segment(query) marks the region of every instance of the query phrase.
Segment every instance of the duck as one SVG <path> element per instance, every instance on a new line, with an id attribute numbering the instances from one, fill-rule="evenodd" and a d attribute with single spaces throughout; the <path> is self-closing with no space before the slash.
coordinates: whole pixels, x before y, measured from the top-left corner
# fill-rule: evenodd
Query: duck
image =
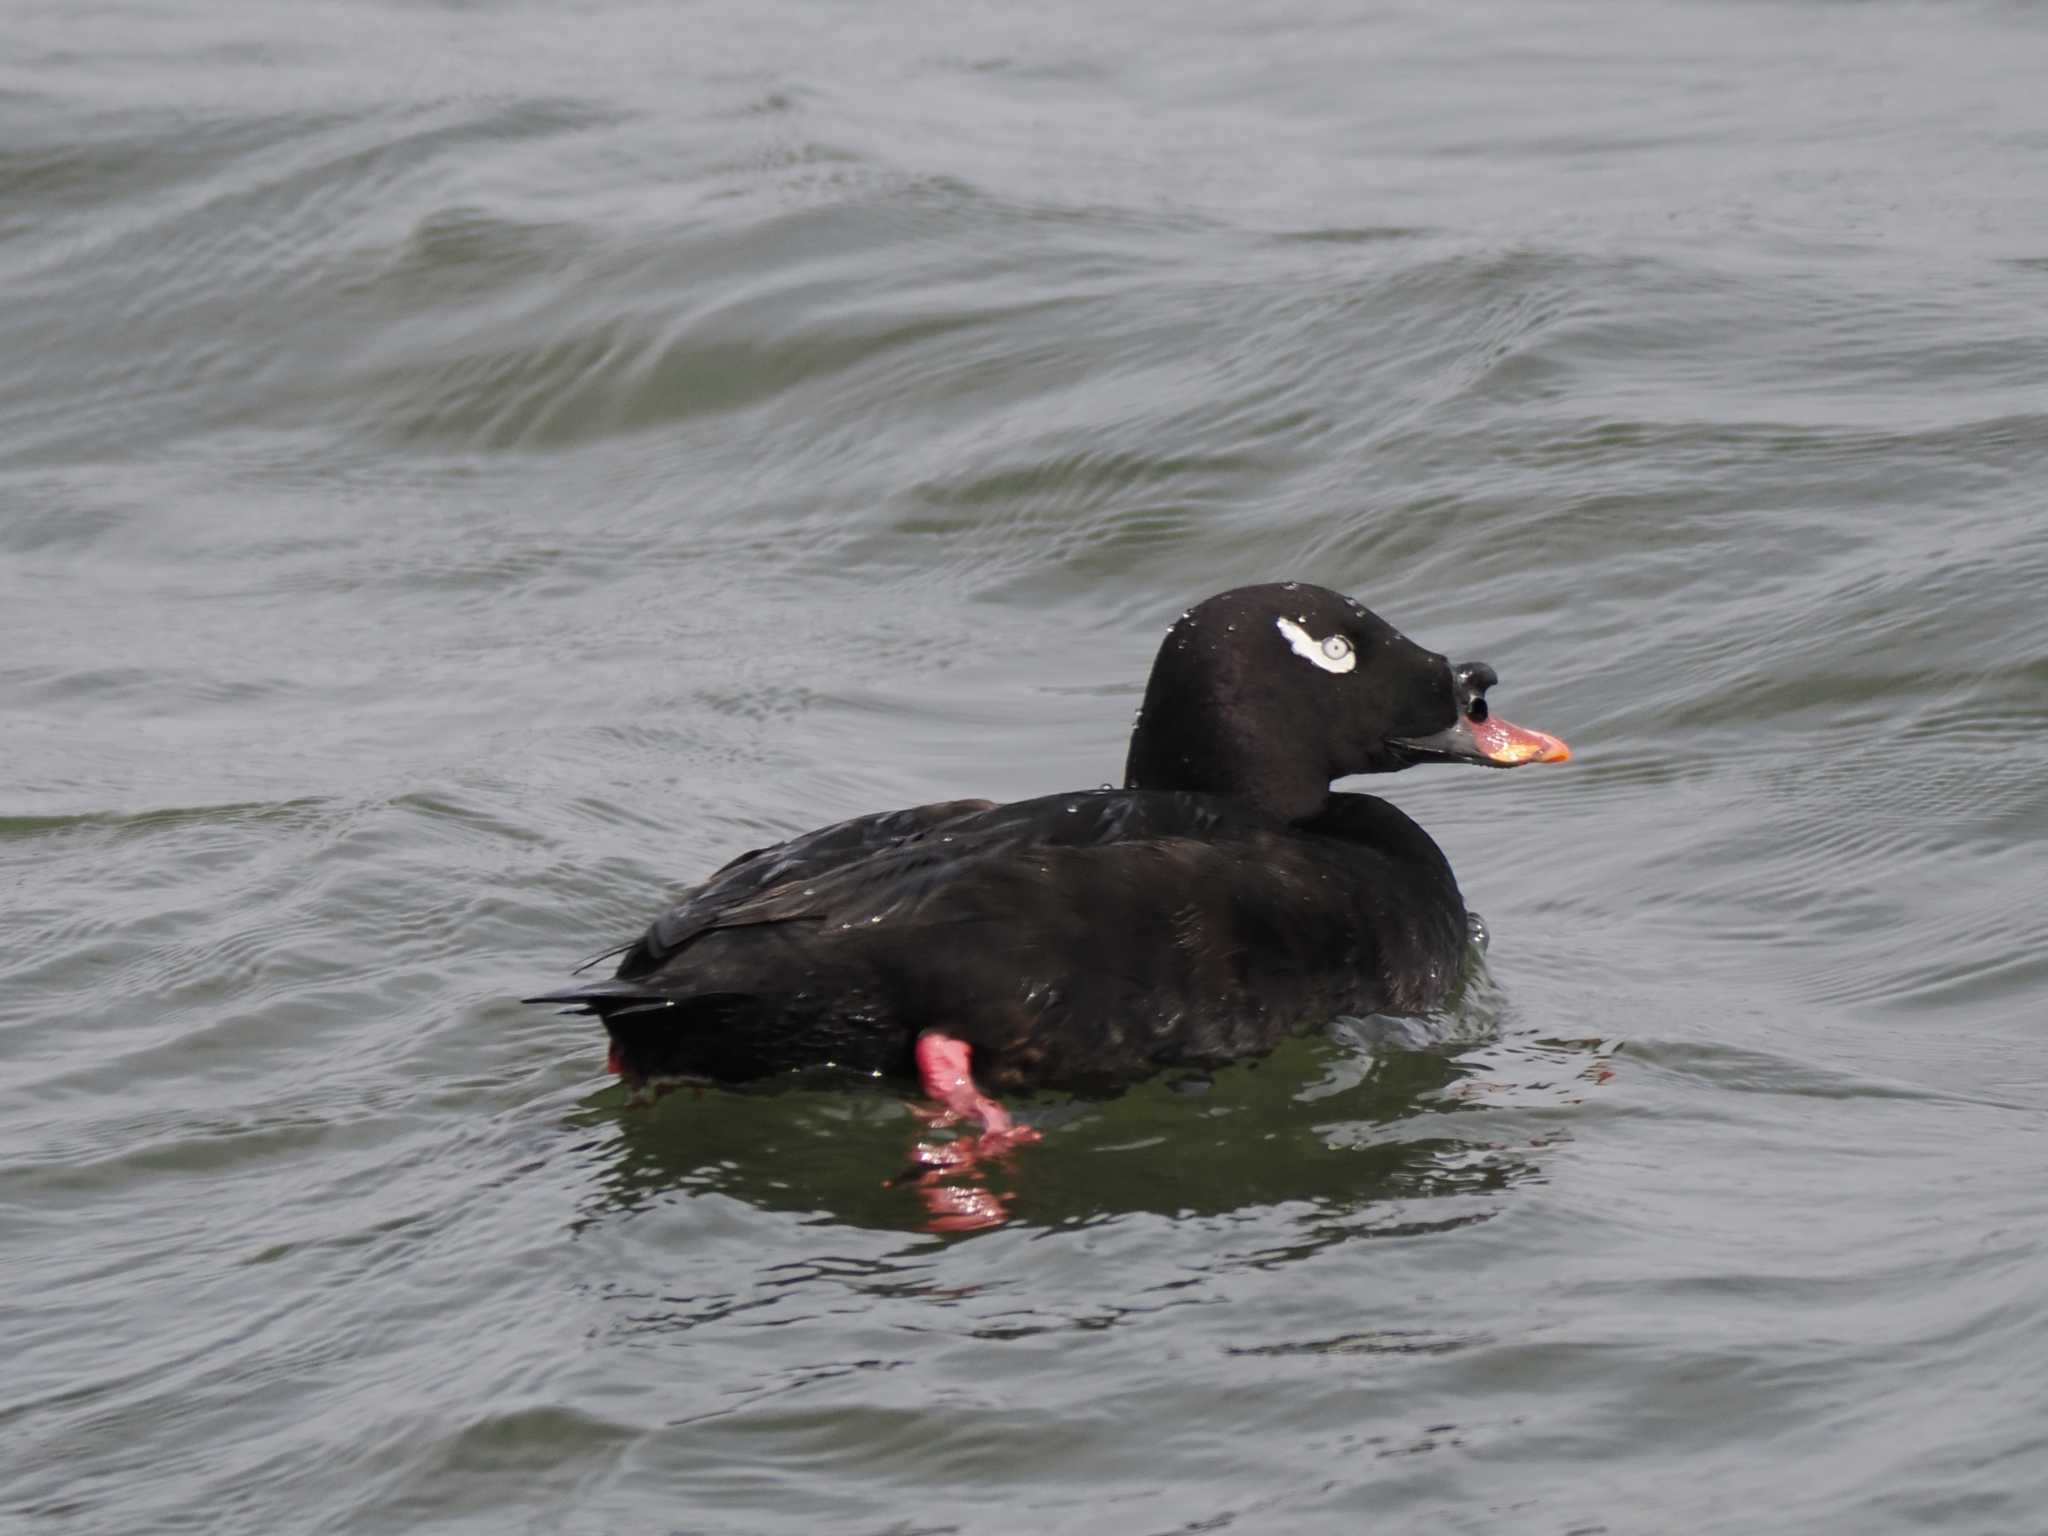
<path id="1" fill-rule="evenodd" d="M 680 1084 L 737 1085 L 820 1068 L 920 1085 L 933 1120 L 967 1124 L 990 1152 L 1031 1138 L 998 1097 L 1048 1090 L 1109 1094 L 1168 1068 L 1215 1069 L 1348 1015 L 1423 1015 L 1445 1002 L 1471 941 L 1463 897 L 1445 853 L 1417 822 L 1380 796 L 1332 787 L 1334 781 L 1442 762 L 1508 768 L 1570 759 L 1562 739 L 1503 721 L 1486 701 L 1498 674 L 1484 662 L 1451 663 L 1340 591 L 1294 580 L 1230 588 L 1185 610 L 1161 641 L 1131 733 L 1122 784 L 1004 803 L 965 798 L 856 817 L 740 854 L 697 885 L 622 948 L 614 975 L 526 999 L 599 1019 L 609 1038 L 608 1068 L 642 1098 Z"/>

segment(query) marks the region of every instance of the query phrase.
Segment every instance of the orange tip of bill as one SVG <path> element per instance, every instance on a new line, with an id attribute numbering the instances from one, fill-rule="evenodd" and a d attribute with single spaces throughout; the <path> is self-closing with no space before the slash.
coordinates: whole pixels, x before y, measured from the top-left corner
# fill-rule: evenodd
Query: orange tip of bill
<path id="1" fill-rule="evenodd" d="M 1480 750 L 1490 762 L 1508 766 L 1537 762 L 1564 762 L 1570 759 L 1571 751 L 1563 740 L 1545 733 L 1517 726 L 1496 717 L 1470 724 L 1471 733 Z"/>

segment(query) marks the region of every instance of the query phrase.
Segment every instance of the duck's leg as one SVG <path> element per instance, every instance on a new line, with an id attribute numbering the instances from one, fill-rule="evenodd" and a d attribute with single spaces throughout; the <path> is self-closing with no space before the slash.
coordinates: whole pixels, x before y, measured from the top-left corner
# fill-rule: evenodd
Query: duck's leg
<path id="1" fill-rule="evenodd" d="M 914 1055 L 925 1094 L 942 1106 L 948 1119 L 966 1119 L 980 1124 L 987 1136 L 1011 1134 L 1017 1130 L 1009 1113 L 999 1103 L 983 1094 L 970 1076 L 971 1048 L 964 1042 L 936 1031 L 926 1031 L 917 1038 Z"/>
<path id="2" fill-rule="evenodd" d="M 914 1112 L 936 1127 L 966 1121 L 981 1126 L 980 1134 L 942 1145 L 922 1144 L 917 1148 L 918 1163 L 927 1168 L 963 1168 L 993 1155 L 1043 1139 L 1034 1128 L 1018 1124 L 1000 1103 L 983 1093 L 970 1074 L 971 1047 L 964 1042 L 935 1030 L 921 1033 L 913 1050 L 922 1086 L 936 1107 L 912 1106 Z"/>
<path id="3" fill-rule="evenodd" d="M 979 1165 L 985 1160 L 1042 1138 L 1032 1127 L 1018 1125 L 1004 1107 L 981 1091 L 970 1074 L 971 1049 L 965 1042 L 933 1030 L 919 1035 L 914 1054 L 923 1088 L 937 1108 L 915 1111 L 935 1126 L 967 1121 L 980 1125 L 980 1134 L 944 1143 L 922 1142 L 914 1148 L 912 1171 L 905 1176 L 930 1211 L 933 1231 L 964 1231 L 999 1225 L 1007 1218 L 1006 1197 L 986 1188 Z M 973 1183 L 943 1183 L 944 1176 L 965 1173 Z"/>

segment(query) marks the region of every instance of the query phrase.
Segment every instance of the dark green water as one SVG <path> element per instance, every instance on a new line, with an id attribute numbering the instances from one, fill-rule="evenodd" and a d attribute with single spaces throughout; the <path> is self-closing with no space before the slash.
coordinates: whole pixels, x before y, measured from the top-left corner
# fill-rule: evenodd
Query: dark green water
<path id="1" fill-rule="evenodd" d="M 1020 7 L 825 3 L 451 7 L 16 6 L 0 56 L 0 1521 L 9 1531 L 398 1532 L 2039 1532 L 2048 1522 L 2048 607 L 2048 17 L 2019 3 Z M 1447 849 L 1494 943 L 1454 1018 L 1306 1040 L 1212 1082 L 1027 1107 L 1046 1135 L 1002 1177 L 1013 1219 L 970 1237 L 932 1236 L 910 1191 L 885 1188 L 916 1128 L 887 1094 L 685 1095 L 627 1111 L 590 1027 L 517 1005 L 733 852 L 841 815 L 961 794 L 1019 796 L 1112 779 L 1152 647 L 1188 601 L 1237 582 L 1293 577 L 1346 588 L 1435 648 L 1495 663 L 1501 712 L 1572 741 L 1573 764 L 1507 775 L 1418 770 L 1389 785 Z"/>

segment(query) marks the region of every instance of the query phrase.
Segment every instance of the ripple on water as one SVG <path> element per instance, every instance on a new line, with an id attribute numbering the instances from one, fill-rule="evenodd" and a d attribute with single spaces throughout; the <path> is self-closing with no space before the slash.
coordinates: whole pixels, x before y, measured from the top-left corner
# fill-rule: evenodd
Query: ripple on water
<path id="1" fill-rule="evenodd" d="M 2043 1503 L 2040 798 L 2044 425 L 2037 26 L 2012 8 L 1835 10 L 1662 7 L 1657 46 L 1600 7 L 1178 16 L 794 6 L 769 18 L 715 1 L 686 9 L 431 8 L 131 9 L 112 33 L 72 7 L 15 8 L 0 103 L 0 767 L 0 1182 L 7 1359 L 0 1511 L 103 1529 L 984 1529 L 1437 1529 L 2030 1530 Z M 514 1005 L 732 854 L 844 814 L 960 794 L 1026 795 L 1113 777 L 1148 660 L 1171 616 L 1227 581 L 1307 577 L 1356 591 L 1432 647 L 1500 666 L 1502 711 L 1574 743 L 1555 774 L 1406 774 L 1382 788 L 1438 835 L 1495 941 L 1449 1019 L 1353 1022 L 1260 1062 L 1099 1100 L 1027 1103 L 1046 1141 L 988 1176 L 1007 1223 L 940 1237 L 896 1172 L 917 1129 L 889 1092 L 808 1082 L 623 1109 L 592 1024 Z"/>

